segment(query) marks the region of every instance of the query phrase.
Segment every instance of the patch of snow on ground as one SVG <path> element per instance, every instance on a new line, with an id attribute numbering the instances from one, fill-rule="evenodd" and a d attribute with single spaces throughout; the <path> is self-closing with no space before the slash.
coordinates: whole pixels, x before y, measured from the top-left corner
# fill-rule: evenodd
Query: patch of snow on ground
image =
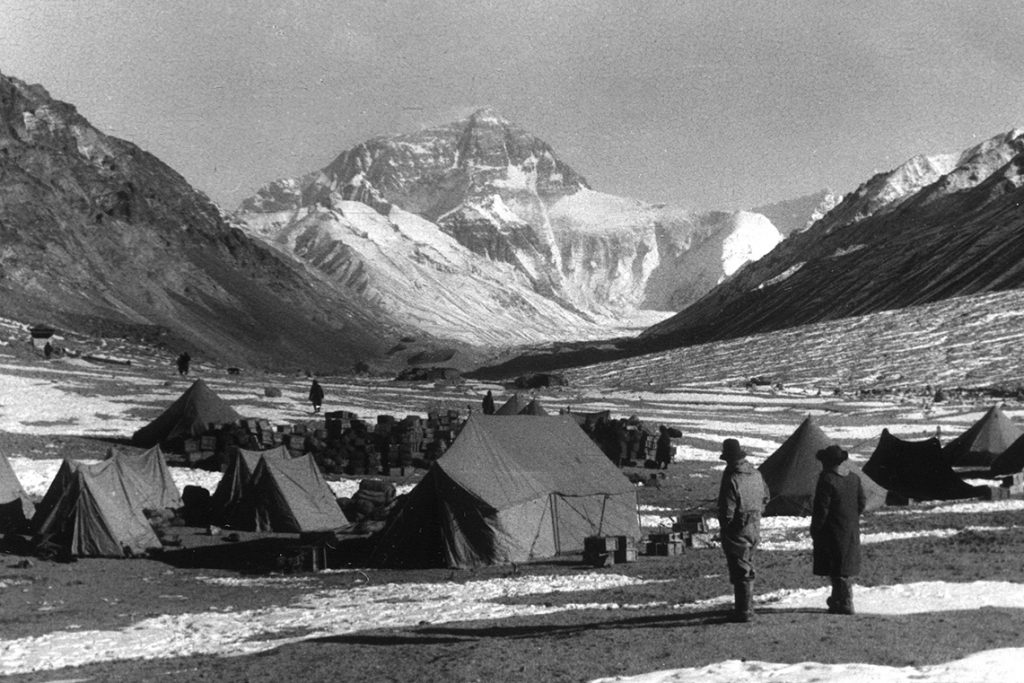
<path id="1" fill-rule="evenodd" d="M 621 608 L 614 604 L 578 604 L 556 605 L 502 604 L 501 600 L 521 596 L 599 590 L 647 583 L 634 578 L 607 573 L 584 573 L 567 576 L 532 576 L 457 583 L 387 584 L 320 591 L 304 595 L 290 606 L 230 612 L 216 611 L 157 616 L 133 623 L 120 630 L 60 631 L 40 636 L 0 641 L 0 676 L 117 660 L 171 658 L 202 654 L 227 656 L 249 654 L 270 650 L 288 643 L 381 628 L 402 628 L 424 624 L 548 614 L 565 610 Z"/>
<path id="2" fill-rule="evenodd" d="M 937 665 L 898 667 L 855 663 L 829 664 L 810 662 L 787 664 L 756 661 L 729 660 L 702 667 L 659 671 L 641 675 L 596 679 L 594 683 L 731 683 L 738 680 L 747 683 L 813 683 L 824 681 L 835 683 L 930 683 L 1003 683 L 1014 680 L 1020 673 L 1020 662 L 1024 657 L 1024 648 L 1004 648 L 976 653 L 961 659 Z"/>

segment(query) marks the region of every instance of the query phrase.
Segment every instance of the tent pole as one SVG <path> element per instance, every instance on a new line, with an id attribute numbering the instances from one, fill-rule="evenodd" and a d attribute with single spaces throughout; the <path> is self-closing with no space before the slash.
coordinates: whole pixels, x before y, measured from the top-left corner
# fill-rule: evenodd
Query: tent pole
<path id="1" fill-rule="evenodd" d="M 553 537 L 555 549 L 555 554 L 558 555 L 562 552 L 561 547 L 558 526 L 557 499 L 554 493 L 549 494 L 549 502 L 551 509 L 551 514 L 553 529 Z"/>

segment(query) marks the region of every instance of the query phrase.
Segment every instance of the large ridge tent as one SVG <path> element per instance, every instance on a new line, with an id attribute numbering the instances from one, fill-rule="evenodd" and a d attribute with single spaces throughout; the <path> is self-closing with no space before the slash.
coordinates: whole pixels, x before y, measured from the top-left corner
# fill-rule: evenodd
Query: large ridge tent
<path id="1" fill-rule="evenodd" d="M 955 473 L 943 457 L 939 440 L 935 437 L 919 441 L 901 440 L 884 429 L 874 451 L 863 469 L 866 474 L 885 489 L 908 499 L 923 500 L 950 500 L 976 497 L 979 490 L 965 482 Z"/>
<path id="2" fill-rule="evenodd" d="M 449 450 L 438 460 L 390 518 L 375 548 L 371 561 L 382 566 L 438 566 L 463 567 L 526 561 L 582 551 L 585 538 L 591 535 L 640 537 L 636 487 L 601 453 L 570 416 L 497 416 L 472 415 Z"/>
<path id="3" fill-rule="evenodd" d="M 941 453 L 952 467 L 988 467 L 1019 438 L 1024 434 L 1024 430 L 1005 415 L 998 405 L 994 405 L 970 428 L 943 448 Z"/>
<path id="4" fill-rule="evenodd" d="M 123 469 L 128 469 L 138 478 L 141 497 L 138 503 L 143 509 L 179 508 L 182 504 L 180 494 L 167 465 L 166 460 L 159 446 L 155 446 L 142 453 L 136 454 L 121 452 L 109 456 L 116 460 Z"/>
<path id="5" fill-rule="evenodd" d="M 13 469 L 4 454 L 0 453 L 0 533 L 20 530 L 33 515 L 34 511 L 34 506 L 19 481 Z"/>
<path id="6" fill-rule="evenodd" d="M 822 466 L 816 457 L 817 452 L 835 442 L 824 434 L 812 417 L 808 416 L 783 444 L 758 467 L 769 490 L 770 500 L 765 510 L 764 515 L 809 516 L 813 510 L 813 499 Z M 847 461 L 842 466 L 860 476 L 867 502 L 867 510 L 875 509 L 885 504 L 885 492 L 855 465 Z"/>
<path id="7" fill-rule="evenodd" d="M 159 416 L 147 425 L 136 431 L 132 437 L 132 444 L 145 448 L 198 436 L 206 432 L 210 423 L 230 423 L 241 419 L 240 415 L 211 389 L 206 384 L 202 379 L 199 379 Z"/>
<path id="8" fill-rule="evenodd" d="M 147 548 L 160 547 L 160 542 L 143 513 L 139 502 L 148 494 L 138 488 L 139 483 L 130 470 L 120 467 L 116 458 L 90 465 L 65 459 L 39 506 L 32 521 L 32 531 L 37 543 L 56 544 L 71 555 L 120 557 L 143 554 Z"/>
<path id="9" fill-rule="evenodd" d="M 230 528 L 252 531 L 292 532 L 296 533 L 329 530 L 345 526 L 347 521 L 311 454 L 293 458 L 281 447 L 262 452 L 237 449 L 211 500 L 215 521 Z"/>

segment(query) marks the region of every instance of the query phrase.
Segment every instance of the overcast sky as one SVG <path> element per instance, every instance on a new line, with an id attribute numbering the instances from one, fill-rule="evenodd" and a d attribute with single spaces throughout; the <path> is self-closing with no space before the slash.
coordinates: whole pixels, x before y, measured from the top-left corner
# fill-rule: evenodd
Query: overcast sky
<path id="1" fill-rule="evenodd" d="M 458 118 L 487 104 L 546 141 L 598 191 L 698 208 L 743 209 L 823 189 L 849 192 L 876 171 L 888 170 L 916 153 L 953 152 L 1024 123 L 1024 2 L 979 2 L 669 1 L 393 0 L 230 2 L 0 0 L 0 73 L 43 84 L 53 96 L 69 102 L 102 131 L 130 140 L 164 160 L 227 209 L 267 181 L 320 168 L 346 148 L 379 133 L 404 132 Z"/>

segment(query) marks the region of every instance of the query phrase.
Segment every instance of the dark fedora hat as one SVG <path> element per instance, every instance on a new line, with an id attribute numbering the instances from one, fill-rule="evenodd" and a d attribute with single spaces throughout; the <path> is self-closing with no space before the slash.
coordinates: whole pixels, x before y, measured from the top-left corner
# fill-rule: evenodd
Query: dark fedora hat
<path id="1" fill-rule="evenodd" d="M 719 459 L 729 462 L 737 461 L 743 459 L 747 455 L 740 445 L 739 440 L 732 438 L 723 440 L 722 452 Z"/>
<path id="2" fill-rule="evenodd" d="M 834 466 L 840 464 L 848 458 L 848 453 L 835 444 L 831 445 L 816 452 L 816 458 L 826 466 Z"/>

